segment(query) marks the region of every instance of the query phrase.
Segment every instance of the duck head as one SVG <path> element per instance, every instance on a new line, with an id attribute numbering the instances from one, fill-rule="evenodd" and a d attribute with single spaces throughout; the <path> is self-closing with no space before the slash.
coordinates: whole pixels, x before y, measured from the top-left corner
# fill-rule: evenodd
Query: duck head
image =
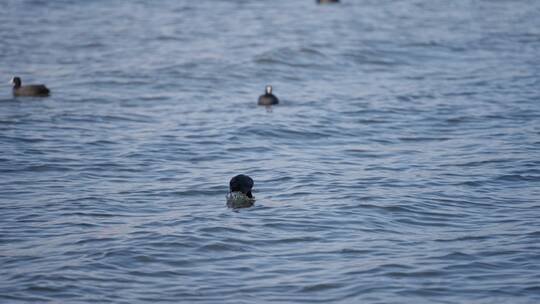
<path id="1" fill-rule="evenodd" d="M 20 78 L 18 77 L 13 77 L 10 82 L 13 86 L 15 88 L 16 88 L 20 87 L 22 83 Z"/>

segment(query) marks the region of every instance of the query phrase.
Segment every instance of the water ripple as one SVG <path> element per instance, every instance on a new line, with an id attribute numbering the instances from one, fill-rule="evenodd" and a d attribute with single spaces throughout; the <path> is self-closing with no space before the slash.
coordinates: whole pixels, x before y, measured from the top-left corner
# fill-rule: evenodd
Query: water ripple
<path id="1" fill-rule="evenodd" d="M 539 145 L 539 1 L 343 1 L 338 5 L 315 5 L 314 1 L 147 1 L 117 2 L 57 0 L 5 0 L 0 15 L 0 72 L 7 78 L 17 74 L 26 83 L 44 83 L 52 89 L 50 98 L 14 98 L 6 82 L 0 93 L 0 302 L 13 303 L 179 303 L 434 303 L 539 303 L 540 178 Z M 227 209 L 225 199 L 229 178 L 242 172 L 255 178 L 255 206 L 243 209 Z M 270 109 L 255 105 L 267 84 L 272 84 L 281 104 Z"/>

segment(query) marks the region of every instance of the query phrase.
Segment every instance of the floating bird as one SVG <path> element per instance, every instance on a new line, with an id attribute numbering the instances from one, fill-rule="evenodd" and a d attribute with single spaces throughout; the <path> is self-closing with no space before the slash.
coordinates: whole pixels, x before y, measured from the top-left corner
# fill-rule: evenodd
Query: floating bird
<path id="1" fill-rule="evenodd" d="M 265 94 L 260 96 L 258 100 L 258 105 L 264 105 L 266 106 L 278 104 L 279 102 L 278 98 L 272 94 L 272 86 L 268 85 L 266 87 Z"/>
<path id="2" fill-rule="evenodd" d="M 21 78 L 17 77 L 13 77 L 11 81 L 11 83 L 13 86 L 13 95 L 16 96 L 48 96 L 50 92 L 50 91 L 46 86 L 41 84 L 37 85 L 28 85 L 22 86 Z"/>
<path id="3" fill-rule="evenodd" d="M 334 3 L 339 3 L 339 0 L 317 0 L 318 5 L 319 4 Z"/>
<path id="4" fill-rule="evenodd" d="M 255 199 L 251 191 L 254 184 L 253 179 L 246 175 L 241 174 L 233 177 L 230 181 L 229 185 L 230 191 L 226 197 L 227 199 L 227 206 L 231 208 L 239 208 L 250 207 L 255 203 Z"/>

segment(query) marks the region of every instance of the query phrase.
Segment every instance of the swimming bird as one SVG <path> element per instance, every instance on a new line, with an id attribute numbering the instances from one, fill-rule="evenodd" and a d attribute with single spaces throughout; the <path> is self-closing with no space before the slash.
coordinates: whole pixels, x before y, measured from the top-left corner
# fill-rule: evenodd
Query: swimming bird
<path id="1" fill-rule="evenodd" d="M 50 92 L 50 91 L 46 86 L 41 84 L 37 85 L 28 85 L 22 86 L 21 78 L 17 77 L 13 77 L 11 81 L 11 83 L 13 86 L 13 95 L 16 96 L 48 96 Z"/>
<path id="2" fill-rule="evenodd" d="M 317 0 L 318 5 L 319 4 L 332 3 L 339 3 L 339 0 Z"/>
<path id="3" fill-rule="evenodd" d="M 237 208 L 250 207 L 255 203 L 255 199 L 251 191 L 254 184 L 253 179 L 246 175 L 242 174 L 235 176 L 230 180 L 229 187 L 230 191 L 227 196 L 227 206 L 233 208 Z"/>
<path id="4" fill-rule="evenodd" d="M 265 94 L 260 96 L 258 100 L 258 105 L 266 105 L 264 106 L 274 105 L 279 103 L 279 99 L 274 95 L 272 93 L 272 86 L 268 85 L 266 87 Z"/>
<path id="5" fill-rule="evenodd" d="M 231 179 L 229 184 L 230 192 L 240 192 L 244 194 L 250 198 L 254 197 L 253 196 L 251 191 L 254 184 L 253 179 L 250 177 L 246 175 L 241 174 L 236 176 L 235 176 Z"/>

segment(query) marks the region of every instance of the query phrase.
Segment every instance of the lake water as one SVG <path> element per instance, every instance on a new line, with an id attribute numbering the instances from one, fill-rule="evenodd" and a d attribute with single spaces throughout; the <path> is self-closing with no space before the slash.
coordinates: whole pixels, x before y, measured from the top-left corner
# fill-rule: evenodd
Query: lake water
<path id="1" fill-rule="evenodd" d="M 311 0 L 242 1 L 145 1 L 3 0 L 0 12 L 0 244 L 0 303 L 536 303 L 540 300 L 540 0 L 466 0 L 344 0 L 338 5 L 317 5 Z M 252 208 L 233 210 L 224 205 L 230 177 L 244 172 L 254 178 L 256 203 Z M 44 83 L 53 91 L 49 98 L 12 98 L 8 80 L 19 75 L 25 83 Z M 270 109 L 255 105 L 266 84 L 271 84 L 282 103 Z"/>

